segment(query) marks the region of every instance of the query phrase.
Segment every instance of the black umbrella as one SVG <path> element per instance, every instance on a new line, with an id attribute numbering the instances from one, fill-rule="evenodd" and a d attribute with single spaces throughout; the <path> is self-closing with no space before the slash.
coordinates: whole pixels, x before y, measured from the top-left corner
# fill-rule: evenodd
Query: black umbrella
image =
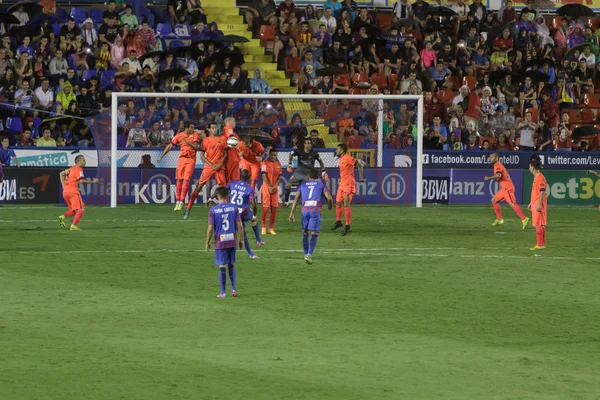
<path id="1" fill-rule="evenodd" d="M 517 75 L 505 70 L 506 71 L 496 70 L 498 71 L 493 71 L 489 73 L 490 81 L 490 85 L 494 86 L 502 80 L 508 75 L 511 75 L 513 79 L 513 83 L 515 78 L 519 79 Z"/>
<path id="2" fill-rule="evenodd" d="M 365 47 L 371 44 L 375 44 L 378 47 L 382 47 L 387 45 L 387 40 L 381 38 L 369 37 L 370 38 L 363 39 L 356 43 L 362 47 Z"/>
<path id="3" fill-rule="evenodd" d="M 251 129 L 246 129 L 242 131 L 239 135 L 240 137 L 251 136 L 256 140 L 261 139 L 271 139 L 271 137 L 269 133 L 261 130 L 260 129 L 250 128 Z"/>
<path id="4" fill-rule="evenodd" d="M 138 58 L 139 62 L 141 63 L 148 58 L 152 58 L 156 56 L 158 56 L 161 58 L 163 58 L 165 56 L 166 52 L 164 51 L 154 51 L 143 54 L 139 57 Z"/>
<path id="5" fill-rule="evenodd" d="M 20 2 L 8 8 L 9 13 L 15 12 L 20 6 L 23 6 L 23 11 L 28 14 L 30 19 L 38 16 L 42 14 L 43 8 L 38 2 L 29 1 L 27 2 Z"/>
<path id="6" fill-rule="evenodd" d="M 427 15 L 437 15 L 441 17 L 453 17 L 458 15 L 455 11 L 447 7 L 433 7 L 428 10 Z"/>
<path id="7" fill-rule="evenodd" d="M 15 16 L 13 14 L 2 12 L 0 12 L 0 23 L 9 24 L 20 24 L 20 20 Z"/>
<path id="8" fill-rule="evenodd" d="M 224 35 L 226 36 L 219 37 L 214 40 L 219 42 L 226 43 L 231 42 L 238 43 L 246 43 L 251 41 L 247 38 L 243 36 L 235 35 Z"/>
<path id="9" fill-rule="evenodd" d="M 595 16 L 595 12 L 588 7 L 580 4 L 568 4 L 559 8 L 556 12 L 559 16 L 576 17 L 580 17 L 582 16 L 587 17 L 591 17 Z"/>
<path id="10" fill-rule="evenodd" d="M 549 80 L 549 76 L 546 74 L 541 72 L 536 69 L 537 70 L 532 70 L 524 71 L 519 74 L 519 76 L 524 78 L 529 77 L 535 82 L 540 82 L 538 81 L 546 82 Z"/>
<path id="11" fill-rule="evenodd" d="M 157 76 L 158 79 L 165 79 L 172 78 L 185 77 L 191 74 L 187 70 L 183 69 L 170 69 L 158 73 Z"/>
<path id="12" fill-rule="evenodd" d="M 57 23 L 61 23 L 62 21 L 61 19 L 54 15 L 50 15 L 46 14 L 47 15 L 41 15 L 31 19 L 27 22 L 26 26 L 35 25 L 40 24 L 45 21 L 48 21 L 49 24 Z"/>
<path id="13" fill-rule="evenodd" d="M 230 58 L 230 65 L 235 66 L 244 64 L 244 59 L 243 54 L 239 53 L 231 52 L 226 52 L 223 51 L 216 53 L 210 57 L 206 58 L 199 67 L 200 70 L 202 70 L 207 66 L 213 63 L 217 63 L 217 65 L 222 65 L 225 58 Z"/>
<path id="14" fill-rule="evenodd" d="M 327 68 L 323 68 L 316 71 L 316 75 L 319 76 L 330 76 L 337 75 L 348 74 L 348 71 L 346 69 L 337 67 L 325 67 Z"/>
<path id="15" fill-rule="evenodd" d="M 573 134 L 574 136 L 579 137 L 592 136 L 600 134 L 600 130 L 595 127 L 596 126 L 588 125 L 583 125 L 585 126 L 581 126 L 574 129 Z"/>

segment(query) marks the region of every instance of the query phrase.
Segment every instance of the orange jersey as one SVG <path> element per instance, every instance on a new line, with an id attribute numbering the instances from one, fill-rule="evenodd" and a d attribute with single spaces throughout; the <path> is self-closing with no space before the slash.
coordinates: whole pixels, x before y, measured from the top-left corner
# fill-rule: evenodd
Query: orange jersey
<path id="1" fill-rule="evenodd" d="M 196 149 L 195 149 L 184 142 L 183 139 L 185 139 L 190 143 L 194 143 L 199 144 L 200 142 L 199 136 L 197 132 L 195 132 L 191 135 L 189 135 L 184 132 L 180 132 L 172 139 L 171 144 L 175 146 L 180 146 L 180 158 L 191 158 L 196 159 Z"/>
<path id="2" fill-rule="evenodd" d="M 546 179 L 542 173 L 538 173 L 534 178 L 532 187 L 531 196 L 531 203 L 532 208 L 536 208 L 542 193 L 546 191 L 547 187 Z M 546 210 L 547 204 L 547 192 L 543 199 L 542 206 L 542 211 Z"/>
<path id="3" fill-rule="evenodd" d="M 79 193 L 79 181 L 84 178 L 83 170 L 80 166 L 76 165 L 67 170 L 68 176 L 63 188 L 63 193 Z"/>
<path id="4" fill-rule="evenodd" d="M 247 162 L 252 164 L 256 164 L 260 165 L 261 162 L 259 158 L 264 154 L 264 147 L 258 142 L 254 141 L 249 149 L 245 146 L 244 142 L 240 142 L 238 146 L 238 152 L 242 154 L 243 160 Z"/>
<path id="5" fill-rule="evenodd" d="M 511 179 L 509 174 L 505 167 L 500 162 L 496 162 L 494 165 L 494 172 L 495 174 L 500 173 L 501 177 L 497 179 L 503 189 L 508 190 L 513 190 L 514 192 L 514 186 Z"/>
<path id="6" fill-rule="evenodd" d="M 340 187 L 349 186 L 355 186 L 356 182 L 354 174 L 354 167 L 358 161 L 355 158 L 347 154 L 346 154 L 339 158 L 340 177 L 340 181 L 339 185 Z"/>
<path id="7" fill-rule="evenodd" d="M 228 148 L 228 154 L 227 165 L 231 165 L 239 163 L 240 159 L 239 152 L 238 154 L 238 149 L 232 148 Z M 227 125 L 223 129 L 223 136 L 227 139 L 231 136 L 233 136 L 240 140 L 239 136 L 234 132 L 232 127 Z M 241 145 L 241 140 L 238 146 Z"/>
<path id="8" fill-rule="evenodd" d="M 205 154 L 206 158 L 213 164 L 219 164 L 223 158 L 225 151 L 227 148 L 226 139 L 222 137 L 208 137 L 203 140 L 201 145 L 201 149 Z"/>
<path id="9" fill-rule="evenodd" d="M 272 187 L 276 183 L 278 178 L 282 175 L 282 164 L 278 161 L 273 162 L 269 160 L 265 160 L 262 164 L 261 172 L 266 174 L 269 182 Z M 268 189 L 266 185 L 263 185 L 263 188 Z"/>

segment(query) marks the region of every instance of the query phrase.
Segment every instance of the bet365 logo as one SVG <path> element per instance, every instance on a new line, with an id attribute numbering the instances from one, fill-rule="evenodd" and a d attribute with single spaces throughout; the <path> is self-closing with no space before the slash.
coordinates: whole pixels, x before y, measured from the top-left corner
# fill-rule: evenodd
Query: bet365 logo
<path id="1" fill-rule="evenodd" d="M 556 199 L 583 199 L 585 200 L 594 198 L 600 198 L 600 180 L 592 179 L 588 177 L 571 177 L 565 182 L 557 181 L 559 182 L 548 183 L 549 197 Z"/>

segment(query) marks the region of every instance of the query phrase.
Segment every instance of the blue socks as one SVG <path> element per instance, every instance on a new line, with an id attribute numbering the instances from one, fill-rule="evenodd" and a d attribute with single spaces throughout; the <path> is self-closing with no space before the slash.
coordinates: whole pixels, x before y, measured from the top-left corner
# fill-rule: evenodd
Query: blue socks
<path id="1" fill-rule="evenodd" d="M 308 255 L 309 253 L 309 236 L 307 233 L 303 233 L 303 245 L 304 255 Z"/>
<path id="2" fill-rule="evenodd" d="M 253 255 L 253 253 L 250 248 L 250 245 L 246 234 L 244 231 L 244 243 L 246 250 L 249 255 Z"/>
<path id="3" fill-rule="evenodd" d="M 226 269 L 220 267 L 219 270 L 219 281 L 221 290 L 221 294 L 225 294 L 226 292 Z"/>
<path id="4" fill-rule="evenodd" d="M 232 291 L 236 291 L 236 272 L 235 267 L 233 264 L 229 264 L 228 266 L 229 276 L 231 284 L 231 289 Z M 223 276 L 225 270 L 223 268 Z"/>
<path id="5" fill-rule="evenodd" d="M 257 243 L 258 242 L 262 241 L 260 235 L 260 231 L 258 225 L 252 226 L 256 239 Z"/>
<path id="6" fill-rule="evenodd" d="M 317 234 L 313 234 L 310 239 L 310 242 L 308 250 L 308 254 L 311 255 L 313 254 L 317 244 L 318 239 L 318 235 Z"/>

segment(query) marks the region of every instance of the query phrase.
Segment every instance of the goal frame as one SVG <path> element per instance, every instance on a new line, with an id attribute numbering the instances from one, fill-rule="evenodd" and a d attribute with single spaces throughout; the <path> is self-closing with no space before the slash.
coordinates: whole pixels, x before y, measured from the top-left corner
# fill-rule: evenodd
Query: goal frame
<path id="1" fill-rule="evenodd" d="M 124 98 L 148 98 L 157 97 L 186 99 L 184 98 L 228 99 L 232 98 L 241 99 L 268 99 L 331 100 L 378 100 L 377 131 L 378 136 L 377 157 L 377 168 L 381 168 L 383 163 L 383 135 L 384 101 L 405 100 L 417 101 L 417 146 L 416 169 L 416 191 L 415 208 L 422 208 L 423 176 L 423 139 L 424 105 L 423 95 L 360 95 L 298 94 L 294 95 L 288 94 L 259 94 L 215 93 L 164 93 L 132 92 L 113 92 L 111 100 L 111 141 L 110 174 L 111 178 L 110 187 L 110 208 L 117 208 L 118 151 L 117 147 L 118 133 L 118 120 L 117 116 L 119 99 Z"/>

